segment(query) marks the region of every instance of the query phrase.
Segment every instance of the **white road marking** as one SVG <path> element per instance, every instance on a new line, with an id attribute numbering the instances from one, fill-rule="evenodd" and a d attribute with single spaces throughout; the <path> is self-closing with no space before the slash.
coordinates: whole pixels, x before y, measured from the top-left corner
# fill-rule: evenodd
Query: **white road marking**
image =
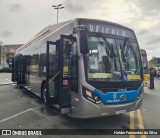
<path id="1" fill-rule="evenodd" d="M 8 81 L 6 82 L 0 82 L 0 85 L 8 85 L 9 84 L 14 85 L 16 84 L 12 81 L 6 78 L 4 79 Z"/>
<path id="2" fill-rule="evenodd" d="M 3 82 L 0 82 L 0 86 L 7 85 L 16 85 L 16 83 Z"/>
<path id="3" fill-rule="evenodd" d="M 10 83 L 12 83 L 14 82 L 6 78 L 4 79 L 6 80 Z"/>
<path id="4" fill-rule="evenodd" d="M 0 120 L 0 123 L 4 122 L 18 116 L 32 110 L 32 108 L 30 108 L 26 110 L 11 116 L 6 118 L 2 120 Z"/>
<path id="5" fill-rule="evenodd" d="M 0 82 L 0 84 L 9 84 L 9 82 Z"/>

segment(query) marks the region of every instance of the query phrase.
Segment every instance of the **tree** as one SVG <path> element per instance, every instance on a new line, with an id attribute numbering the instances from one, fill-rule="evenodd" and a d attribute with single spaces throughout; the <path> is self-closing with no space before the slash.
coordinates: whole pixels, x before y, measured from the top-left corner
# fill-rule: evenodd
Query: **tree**
<path id="1" fill-rule="evenodd" d="M 149 67 L 160 67 L 160 58 L 158 57 L 159 58 L 155 57 L 151 57 L 153 58 L 149 61 Z"/>

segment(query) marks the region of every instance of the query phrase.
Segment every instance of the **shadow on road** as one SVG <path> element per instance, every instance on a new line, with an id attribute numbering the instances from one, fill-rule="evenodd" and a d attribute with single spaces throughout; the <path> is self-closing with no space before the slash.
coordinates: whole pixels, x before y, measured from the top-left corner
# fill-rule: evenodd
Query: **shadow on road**
<path id="1" fill-rule="evenodd" d="M 53 108 L 49 108 L 44 105 L 41 101 L 39 97 L 38 99 L 37 96 L 29 91 L 28 91 L 24 89 L 21 90 L 23 94 L 22 96 L 24 96 L 30 98 L 30 103 L 35 105 L 37 106 L 34 110 L 39 114 L 45 116 L 45 118 L 52 118 L 53 120 L 57 119 L 60 120 L 61 124 L 62 124 L 60 129 L 66 128 L 69 129 L 113 129 L 129 129 L 129 122 L 130 118 L 128 113 L 124 114 L 117 115 L 111 116 L 101 117 L 85 119 L 80 119 L 72 118 L 66 115 L 61 115 Z M 20 88 L 16 86 L 15 86 L 18 90 Z M 53 129 L 55 128 L 50 128 Z"/>
<path id="2" fill-rule="evenodd" d="M 129 117 L 126 112 L 126 114 L 117 115 L 111 116 L 101 117 L 85 119 L 80 119 L 72 118 L 66 115 L 60 116 L 62 117 L 64 122 L 62 123 L 66 126 L 69 126 L 73 128 L 74 126 L 74 128 L 87 129 L 110 129 L 114 128 L 115 130 L 115 128 L 120 129 L 129 129 Z"/>

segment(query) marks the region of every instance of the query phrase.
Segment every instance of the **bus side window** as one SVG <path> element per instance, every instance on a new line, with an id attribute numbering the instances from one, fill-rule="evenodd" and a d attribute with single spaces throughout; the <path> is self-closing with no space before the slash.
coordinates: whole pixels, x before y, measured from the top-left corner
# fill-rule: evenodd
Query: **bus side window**
<path id="1" fill-rule="evenodd" d="M 77 47 L 77 43 L 78 42 L 74 41 L 71 48 L 71 90 L 77 93 L 78 93 L 78 60 Z"/>
<path id="2" fill-rule="evenodd" d="M 39 65 L 39 76 L 46 75 L 46 54 L 42 53 L 40 54 Z"/>

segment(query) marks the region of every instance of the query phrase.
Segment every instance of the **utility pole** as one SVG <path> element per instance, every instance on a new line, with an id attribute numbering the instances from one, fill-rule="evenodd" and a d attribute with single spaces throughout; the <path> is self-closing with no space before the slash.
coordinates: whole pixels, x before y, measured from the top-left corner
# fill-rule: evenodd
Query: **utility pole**
<path id="1" fill-rule="evenodd" d="M 1 51 L 2 51 L 1 48 L 3 43 L 2 42 L 1 40 L 0 43 L 0 67 L 1 65 L 1 54 L 2 56 Z"/>
<path id="2" fill-rule="evenodd" d="M 57 22 L 58 24 L 58 19 L 59 9 L 63 9 L 64 7 L 63 8 L 62 4 L 58 4 L 60 5 L 52 5 L 52 7 L 55 7 L 53 8 L 57 10 Z"/>

